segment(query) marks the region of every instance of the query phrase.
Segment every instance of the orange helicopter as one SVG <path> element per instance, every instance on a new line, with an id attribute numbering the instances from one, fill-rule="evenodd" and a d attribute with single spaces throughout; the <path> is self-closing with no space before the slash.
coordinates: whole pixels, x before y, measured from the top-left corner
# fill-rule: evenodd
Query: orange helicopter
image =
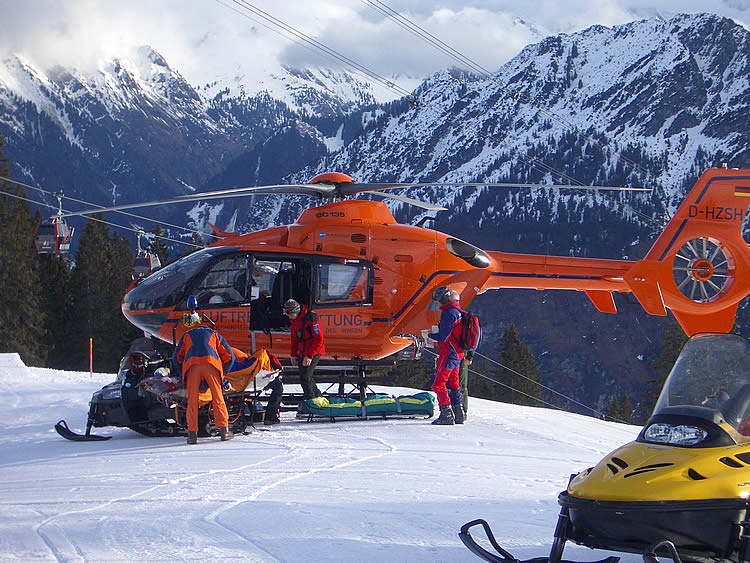
<path id="1" fill-rule="evenodd" d="M 644 259 L 635 261 L 548 256 L 487 251 L 446 234 L 428 228 L 397 223 L 385 203 L 366 200 L 335 200 L 373 189 L 412 187 L 418 184 L 359 184 L 343 173 L 327 173 L 314 177 L 309 184 L 242 188 L 186 196 L 175 201 L 205 200 L 255 194 L 290 193 L 327 197 L 333 202 L 304 210 L 296 223 L 242 235 L 215 230 L 222 239 L 170 264 L 133 285 L 123 299 L 122 312 L 137 328 L 172 343 L 187 329 L 183 325 L 189 294 L 197 297 L 200 308 L 232 346 L 251 351 L 266 347 L 282 358 L 289 355 L 290 338 L 288 320 L 282 313 L 282 304 L 291 297 L 316 310 L 324 332 L 328 357 L 337 360 L 377 360 L 395 353 L 418 341 L 421 331 L 438 322 L 439 312 L 430 308 L 433 288 L 444 285 L 459 292 L 464 308 L 479 294 L 492 289 L 514 288 L 574 290 L 584 292 L 600 312 L 616 313 L 613 292 L 632 293 L 649 314 L 665 316 L 669 308 L 688 335 L 704 332 L 730 332 L 739 302 L 750 293 L 750 264 L 750 251 L 740 232 L 750 199 L 750 170 L 709 169 L 699 179 Z M 170 200 L 67 213 L 77 215 L 174 202 Z M 411 198 L 375 192 L 398 200 L 416 203 Z"/>

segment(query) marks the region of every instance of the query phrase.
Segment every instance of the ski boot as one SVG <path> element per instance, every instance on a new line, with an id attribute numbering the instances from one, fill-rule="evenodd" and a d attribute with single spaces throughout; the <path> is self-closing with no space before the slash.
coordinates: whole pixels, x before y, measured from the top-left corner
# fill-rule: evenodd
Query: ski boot
<path id="1" fill-rule="evenodd" d="M 233 439 L 234 435 L 231 431 L 229 431 L 227 427 L 222 427 L 224 428 L 219 428 L 220 435 L 221 437 L 221 441 L 227 441 Z"/>
<path id="2" fill-rule="evenodd" d="M 440 414 L 438 418 L 431 423 L 434 425 L 454 425 L 455 423 L 454 414 L 450 404 L 444 406 L 440 406 Z"/>
<path id="3" fill-rule="evenodd" d="M 463 398 L 461 389 L 455 389 L 450 392 L 451 408 L 453 412 L 455 424 L 464 424 L 465 420 L 465 414 L 463 408 Z"/>
<path id="4" fill-rule="evenodd" d="M 193 445 L 198 443 L 197 437 L 197 432 L 188 431 L 188 435 L 187 440 L 187 444 Z"/>

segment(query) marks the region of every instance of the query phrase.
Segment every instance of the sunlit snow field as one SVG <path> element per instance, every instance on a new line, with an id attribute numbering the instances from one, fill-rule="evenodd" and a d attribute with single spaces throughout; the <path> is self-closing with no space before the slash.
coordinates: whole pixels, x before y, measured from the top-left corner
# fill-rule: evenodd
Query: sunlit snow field
<path id="1" fill-rule="evenodd" d="M 65 418 L 72 429 L 83 433 L 91 393 L 115 378 L 113 374 L 93 374 L 25 367 L 16 354 L 0 355 L 0 392 L 6 401 L 0 415 L 0 560 L 83 561 L 229 560 L 256 561 L 478 562 L 456 536 L 461 524 L 476 518 L 488 519 L 500 544 L 521 559 L 548 554 L 558 511 L 556 498 L 571 474 L 592 465 L 608 452 L 635 437 L 639 428 L 548 409 L 515 406 L 472 398 L 467 425 L 438 428 L 425 419 L 322 422 L 296 422 L 293 413 L 282 413 L 282 425 L 258 429 L 224 444 L 217 438 L 202 438 L 197 446 L 187 446 L 184 438 L 147 438 L 127 429 L 105 428 L 94 431 L 114 438 L 103 442 L 69 442 L 52 429 L 56 421 Z M 599 559 L 606 554 L 568 544 L 564 553 L 567 559 Z M 376 388 L 399 394 L 413 390 Z"/>

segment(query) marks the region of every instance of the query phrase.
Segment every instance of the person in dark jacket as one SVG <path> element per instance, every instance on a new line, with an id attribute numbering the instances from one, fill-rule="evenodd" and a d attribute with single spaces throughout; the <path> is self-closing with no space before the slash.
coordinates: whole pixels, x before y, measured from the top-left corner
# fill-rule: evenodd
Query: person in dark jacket
<path id="1" fill-rule="evenodd" d="M 215 420 L 215 425 L 219 429 L 222 442 L 230 439 L 234 436 L 228 429 L 228 415 L 223 395 L 222 385 L 224 372 L 230 368 L 234 361 L 234 355 L 230 346 L 218 332 L 206 326 L 198 326 L 184 333 L 173 355 L 172 362 L 173 367 L 180 372 L 187 391 L 187 406 L 188 444 L 197 444 L 199 397 L 201 382 L 205 381 L 210 389 Z"/>
<path id="2" fill-rule="evenodd" d="M 284 313 L 290 318 L 291 344 L 291 361 L 299 366 L 300 376 L 304 399 L 311 399 L 321 396 L 314 377 L 314 371 L 321 356 L 325 351 L 323 336 L 317 314 L 293 299 L 288 299 L 284 305 Z"/>
<path id="3" fill-rule="evenodd" d="M 464 355 L 464 351 L 458 344 L 461 328 L 461 312 L 458 293 L 444 286 L 439 286 L 433 293 L 433 300 L 440 304 L 441 316 L 437 331 L 426 336 L 437 343 L 438 357 L 436 363 L 436 371 L 432 386 L 432 389 L 437 395 L 441 415 L 431 424 L 445 425 L 464 424 L 463 399 L 459 381 L 459 371 Z"/>

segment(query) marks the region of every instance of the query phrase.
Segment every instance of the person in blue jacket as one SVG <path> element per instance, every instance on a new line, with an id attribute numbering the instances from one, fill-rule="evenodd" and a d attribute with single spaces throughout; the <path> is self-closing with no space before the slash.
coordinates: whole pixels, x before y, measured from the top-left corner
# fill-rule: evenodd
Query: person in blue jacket
<path id="1" fill-rule="evenodd" d="M 204 380 L 211 391 L 212 403 L 216 426 L 219 430 L 222 442 L 230 439 L 234 436 L 228 429 L 228 414 L 223 395 L 223 386 L 224 372 L 230 368 L 234 362 L 234 354 L 230 346 L 222 336 L 210 327 L 198 325 L 184 333 L 173 355 L 172 364 L 177 373 L 181 373 L 184 385 L 187 390 L 187 411 L 186 415 L 188 430 L 187 444 L 197 444 L 198 418 L 200 385 Z M 195 313 L 196 299 L 191 296 L 188 302 L 193 314 L 184 319 L 185 326 L 194 326 L 196 321 L 200 323 L 200 316 Z"/>
<path id="2" fill-rule="evenodd" d="M 458 293 L 445 286 L 440 286 L 433 291 L 433 301 L 440 303 L 441 316 L 437 332 L 428 334 L 427 337 L 437 342 L 438 357 L 436 363 L 436 371 L 432 386 L 432 390 L 436 393 L 440 410 L 440 415 L 432 424 L 443 425 L 464 424 L 463 398 L 459 380 L 459 371 L 464 355 L 464 351 L 458 344 L 460 337 L 462 317 Z"/>

